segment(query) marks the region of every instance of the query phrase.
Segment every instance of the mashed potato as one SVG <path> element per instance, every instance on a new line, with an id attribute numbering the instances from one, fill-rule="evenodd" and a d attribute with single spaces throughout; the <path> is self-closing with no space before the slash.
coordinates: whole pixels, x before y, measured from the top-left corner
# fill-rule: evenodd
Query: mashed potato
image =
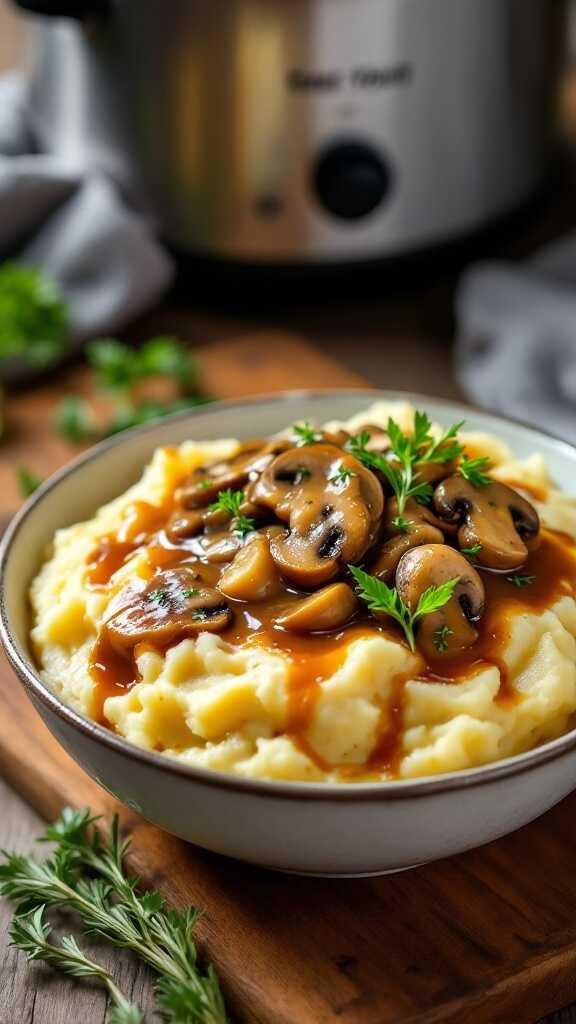
<path id="1" fill-rule="evenodd" d="M 411 778 L 473 767 L 524 751 L 567 730 L 576 709 L 576 603 L 568 587 L 544 610 L 517 609 L 498 663 L 471 667 L 468 674 L 452 683 L 419 680 L 421 661 L 396 637 L 383 634 L 355 635 L 322 681 L 303 736 L 290 733 L 291 666 L 286 654 L 253 644 L 235 646 L 208 632 L 182 640 L 164 653 L 147 646 L 137 650 L 138 681 L 130 689 L 104 699 L 103 714 L 110 727 L 136 745 L 185 763 L 251 778 L 344 782 L 391 776 L 392 768 L 370 766 L 371 756 L 397 711 L 399 679 L 402 683 L 402 717 L 394 777 Z M 127 512 L 138 500 L 161 506 L 175 479 L 203 464 L 232 456 L 239 446 L 233 439 L 207 443 L 183 443 L 179 448 L 159 449 L 136 486 L 100 510 L 92 520 L 59 531 L 31 590 L 33 617 L 32 640 L 43 678 L 54 693 L 89 718 L 100 717 L 100 696 L 89 666 L 97 633 L 115 596 L 136 579 L 149 579 L 149 565 L 141 551 L 115 571 L 106 587 L 90 589 L 85 580 L 86 562 L 100 537 L 120 532 Z M 525 487 L 545 527 L 576 539 L 576 502 L 556 490 L 540 455 L 519 462 L 496 437 L 462 433 L 462 439 L 474 453 L 491 456 L 493 478 Z M 343 425 L 350 429 L 369 423 L 385 427 L 390 414 L 408 431 L 415 411 L 406 404 L 379 403 Z M 508 700 L 500 694 L 502 661 L 508 672 Z"/>

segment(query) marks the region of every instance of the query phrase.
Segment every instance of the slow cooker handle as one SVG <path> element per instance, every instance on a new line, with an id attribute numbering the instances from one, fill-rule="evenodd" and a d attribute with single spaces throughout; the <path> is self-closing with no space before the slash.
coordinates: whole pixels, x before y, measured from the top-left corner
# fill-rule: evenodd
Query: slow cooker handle
<path id="1" fill-rule="evenodd" d="M 29 12 L 45 15 L 74 18 L 80 20 L 87 16 L 104 12 L 107 7 L 107 0 L 15 0 L 16 5 Z"/>

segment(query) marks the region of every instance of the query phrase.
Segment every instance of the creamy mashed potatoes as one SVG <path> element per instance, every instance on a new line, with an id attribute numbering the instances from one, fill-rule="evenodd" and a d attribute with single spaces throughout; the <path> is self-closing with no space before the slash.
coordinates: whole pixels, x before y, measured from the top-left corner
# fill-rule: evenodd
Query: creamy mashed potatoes
<path id="1" fill-rule="evenodd" d="M 139 482 L 87 521 L 59 531 L 31 590 L 33 617 L 32 640 L 43 679 L 57 695 L 89 718 L 98 719 L 136 745 L 185 763 L 251 778 L 344 782 L 390 777 L 410 778 L 479 766 L 528 749 L 567 730 L 576 709 L 576 564 L 563 574 L 546 607 L 532 607 L 526 597 L 529 590 L 510 586 L 510 605 L 495 664 L 487 658 L 445 678 L 425 677 L 421 656 L 408 648 L 399 632 L 354 629 L 330 651 L 321 649 L 310 667 L 284 650 L 244 641 L 239 644 L 207 632 L 183 639 L 164 651 L 143 643 L 135 650 L 135 682 L 104 691 L 93 671 L 95 641 L 114 601 L 128 586 L 147 584 L 153 571 L 148 548 L 137 548 L 112 571 L 106 586 L 89 585 L 86 571 L 96 545 L 105 537 L 130 540 L 134 511 L 143 503 L 161 508 L 179 480 L 199 466 L 235 455 L 239 444 L 232 439 L 157 450 Z M 474 456 L 490 456 L 492 478 L 522 489 L 538 511 L 544 531 L 556 531 L 565 550 L 564 565 L 572 566 L 568 538 L 576 539 L 576 502 L 556 489 L 539 454 L 519 462 L 498 438 L 462 431 L 461 438 Z M 357 431 L 365 422 L 385 428 L 390 414 L 409 432 L 415 411 L 407 404 L 378 403 L 345 424 L 329 424 Z M 313 671 L 314 696 L 305 715 L 298 704 Z M 386 757 L 386 744 L 394 746 L 394 756 Z"/>

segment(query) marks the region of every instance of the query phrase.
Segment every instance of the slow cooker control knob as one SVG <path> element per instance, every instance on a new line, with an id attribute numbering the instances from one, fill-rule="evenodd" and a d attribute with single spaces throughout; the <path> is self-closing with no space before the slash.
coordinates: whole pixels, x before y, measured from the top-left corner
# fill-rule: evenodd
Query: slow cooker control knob
<path id="1" fill-rule="evenodd" d="M 338 218 L 349 220 L 359 219 L 368 215 L 382 203 L 389 191 L 391 179 L 390 172 L 383 158 L 377 151 L 362 143 L 352 142 L 341 142 L 331 146 L 323 151 L 316 165 L 314 173 L 314 189 L 317 197 L 324 208 Z"/>

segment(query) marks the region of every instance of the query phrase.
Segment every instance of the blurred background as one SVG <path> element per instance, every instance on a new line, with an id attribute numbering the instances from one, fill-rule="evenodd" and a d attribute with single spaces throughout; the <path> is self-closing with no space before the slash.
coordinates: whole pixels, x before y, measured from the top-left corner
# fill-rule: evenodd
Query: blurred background
<path id="1" fill-rule="evenodd" d="M 31 481 L 53 469 L 82 443 L 194 402 L 273 388 L 361 383 L 466 399 L 571 436 L 576 383 L 573 333 L 576 274 L 575 198 L 576 77 L 571 56 L 576 7 L 561 0 L 393 0 L 173 0 L 172 5 L 98 0 L 0 0 L 0 372 L 5 394 L 5 451 L 12 464 L 25 457 Z M 217 346 L 240 340 L 256 349 L 244 358 L 245 379 L 215 372 L 231 354 Z M 31 422 L 45 439 L 28 467 Z M 14 471 L 6 475 L 7 505 L 15 505 Z M 249 361 L 277 360 L 252 376 Z M 119 376 L 127 387 L 109 401 Z"/>

